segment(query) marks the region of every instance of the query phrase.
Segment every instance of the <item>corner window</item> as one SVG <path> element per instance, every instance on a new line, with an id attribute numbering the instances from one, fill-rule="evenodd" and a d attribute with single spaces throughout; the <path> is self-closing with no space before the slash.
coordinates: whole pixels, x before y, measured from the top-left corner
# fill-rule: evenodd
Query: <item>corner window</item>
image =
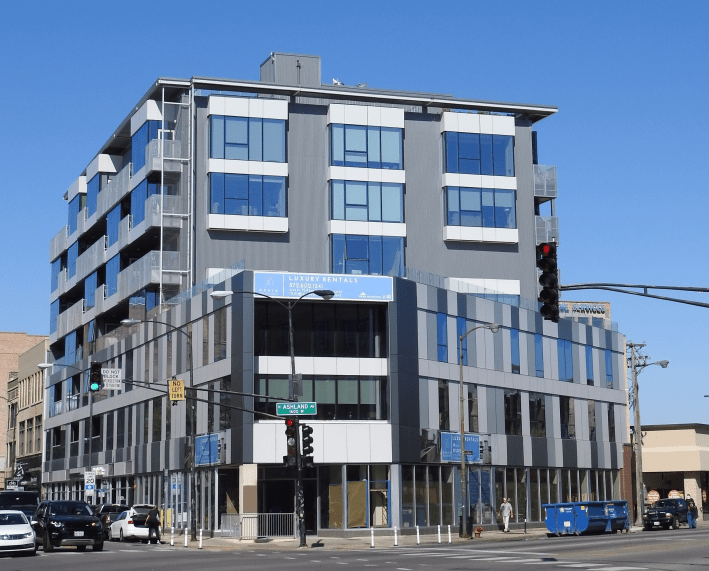
<path id="1" fill-rule="evenodd" d="M 612 352 L 606 348 L 605 353 L 605 357 L 606 379 L 606 388 L 613 388 L 614 386 L 613 371 Z"/>
<path id="2" fill-rule="evenodd" d="M 96 212 L 97 208 L 97 200 L 98 194 L 100 190 L 100 181 L 101 177 L 100 173 L 94 176 L 87 184 L 86 206 L 87 210 L 87 216 L 90 217 Z"/>
<path id="3" fill-rule="evenodd" d="M 145 122 L 132 137 L 131 151 L 132 173 L 134 174 L 141 170 L 146 165 L 146 148 L 150 141 L 158 138 L 158 132 L 161 125 L 161 121 L 151 120 Z"/>
<path id="4" fill-rule="evenodd" d="M 447 315 L 442 313 L 436 313 L 437 325 L 437 358 L 439 362 L 448 362 L 448 344 L 447 321 Z"/>
<path id="5" fill-rule="evenodd" d="M 50 304 L 50 334 L 57 332 L 57 324 L 59 313 L 59 308 L 60 300 L 58 299 Z"/>
<path id="6" fill-rule="evenodd" d="M 515 176 L 514 161 L 514 136 L 469 133 L 445 132 L 444 139 L 445 172 L 454 173 L 491 175 L 500 176 Z"/>
<path id="7" fill-rule="evenodd" d="M 572 342 L 567 340 L 559 339 L 557 340 L 558 360 L 558 373 L 560 381 L 569 382 L 573 382 L 573 370 L 572 347 Z"/>
<path id="8" fill-rule="evenodd" d="M 519 330 L 515 329 L 510 329 L 511 362 L 511 367 L 512 373 L 519 374 L 520 372 L 520 361 L 519 338 Z"/>
<path id="9" fill-rule="evenodd" d="M 446 187 L 445 191 L 447 207 L 447 214 L 446 225 L 453 226 L 503 228 L 516 229 L 515 191 L 506 189 L 473 188 L 459 187 Z"/>
<path id="10" fill-rule="evenodd" d="M 50 291 L 54 292 L 58 287 L 59 276 L 61 272 L 62 266 L 61 262 L 61 258 L 58 258 L 51 263 L 51 280 L 50 284 L 51 288 Z"/>
<path id="11" fill-rule="evenodd" d="M 402 145 L 403 129 L 394 128 L 336 124 L 332 124 L 330 130 L 331 156 L 331 165 L 394 170 L 403 170 L 403 150 Z"/>
<path id="12" fill-rule="evenodd" d="M 403 277 L 404 273 L 404 238 L 398 237 L 350 235 L 333 234 L 331 244 L 332 266 L 332 272 L 338 274 L 385 275 Z"/>
<path id="13" fill-rule="evenodd" d="M 67 255 L 67 279 L 73 278 L 76 274 L 76 264 L 79 253 L 79 242 L 75 242 L 69 247 Z"/>
<path id="14" fill-rule="evenodd" d="M 404 222 L 403 192 L 403 184 L 371 182 L 332 180 L 331 185 L 331 219 L 338 220 L 402 223 Z"/>
<path id="15" fill-rule="evenodd" d="M 544 369 L 543 346 L 543 337 L 539 334 L 534 334 L 535 346 L 535 359 L 536 377 L 540 378 L 544 378 Z"/>
<path id="16" fill-rule="evenodd" d="M 286 129 L 285 120 L 222 116 L 210 116 L 211 125 L 210 158 L 267 162 L 286 162 Z"/>
<path id="17" fill-rule="evenodd" d="M 585 346 L 586 362 L 586 373 L 587 385 L 594 386 L 593 367 L 593 351 L 591 346 L 587 345 Z"/>
<path id="18" fill-rule="evenodd" d="M 237 174 L 210 173 L 210 214 L 217 214 L 255 216 L 286 217 L 286 177 Z"/>
<path id="19" fill-rule="evenodd" d="M 143 180 L 140 184 L 133 189 L 130 196 L 131 205 L 132 227 L 135 227 L 146 219 L 145 201 L 151 196 L 158 194 L 160 185 L 156 183 L 148 183 L 147 180 Z"/>
<path id="20" fill-rule="evenodd" d="M 68 206 L 68 225 L 69 229 L 68 231 L 69 235 L 73 234 L 77 229 L 77 218 L 81 209 L 85 208 L 86 199 L 86 195 L 82 194 L 77 194 L 70 202 Z"/>

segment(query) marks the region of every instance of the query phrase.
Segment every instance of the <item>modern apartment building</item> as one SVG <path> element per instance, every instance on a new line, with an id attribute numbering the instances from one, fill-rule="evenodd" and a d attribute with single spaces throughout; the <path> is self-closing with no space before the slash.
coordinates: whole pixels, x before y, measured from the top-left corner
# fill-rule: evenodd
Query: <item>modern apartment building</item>
<path id="1" fill-rule="evenodd" d="M 46 379 L 44 493 L 51 497 L 84 497 L 84 471 L 99 467 L 98 487 L 107 501 L 160 503 L 178 528 L 187 526 L 194 458 L 197 520 L 204 529 L 218 529 L 223 514 L 294 512 L 294 470 L 284 467 L 285 426 L 271 397 L 287 398 L 291 366 L 287 305 L 292 305 L 294 367 L 303 376 L 301 401 L 317 403 L 317 414 L 300 419 L 314 428 L 314 466 L 305 470 L 305 517 L 308 530 L 457 525 L 462 502 L 478 524 L 493 525 L 503 495 L 512 498 L 518 521 L 542 522 L 541 503 L 565 499 L 618 497 L 626 401 L 624 339 L 608 321 L 595 326 L 564 319 L 546 323 L 538 314 L 535 246 L 558 240 L 556 168 L 537 162 L 537 123 L 556 112 L 556 107 L 457 98 L 449 95 L 321 84 L 319 56 L 272 53 L 261 66 L 259 81 L 202 78 L 157 80 L 67 190 L 68 222 L 51 242 L 52 275 L 50 349 L 55 365 Z M 88 394 L 87 372 L 90 361 L 123 371 L 123 388 Z M 165 383 L 175 376 L 198 388 L 195 418 L 188 401 L 170 406 Z M 467 450 L 473 450 L 465 502 L 460 491 L 460 384 Z M 333 290 L 333 300 L 300 296 L 316 289 Z"/>

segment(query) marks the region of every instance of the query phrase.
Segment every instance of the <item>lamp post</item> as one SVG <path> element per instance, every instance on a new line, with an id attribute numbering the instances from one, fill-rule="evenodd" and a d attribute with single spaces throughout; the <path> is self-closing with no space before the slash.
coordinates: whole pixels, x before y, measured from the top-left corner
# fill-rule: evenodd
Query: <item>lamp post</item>
<path id="1" fill-rule="evenodd" d="M 472 332 L 479 329 L 489 329 L 492 333 L 496 333 L 499 329 L 499 325 L 495 323 L 490 324 L 479 325 L 472 328 L 459 336 L 459 355 L 460 385 L 460 424 L 461 446 L 461 506 L 462 526 L 459 535 L 462 538 L 468 538 L 467 529 L 467 480 L 465 450 L 465 404 L 466 398 L 464 389 L 463 370 L 463 341 Z"/>
<path id="2" fill-rule="evenodd" d="M 196 476 L 195 472 L 196 462 L 196 391 L 194 387 L 193 366 L 193 351 L 192 334 L 185 331 L 183 329 L 162 321 L 152 320 L 125 319 L 121 321 L 121 325 L 133 325 L 141 323 L 158 323 L 170 328 L 170 330 L 180 332 L 186 336 L 189 347 L 189 357 L 190 363 L 189 370 L 191 395 L 190 402 L 190 443 L 191 449 L 190 474 L 190 517 L 191 541 L 197 541 L 196 530 Z"/>
<path id="3" fill-rule="evenodd" d="M 634 441 L 636 456 L 635 460 L 636 482 L 636 510 L 635 525 L 639 527 L 643 526 L 644 496 L 643 488 L 644 488 L 642 469 L 642 436 L 640 416 L 638 375 L 644 368 L 654 365 L 658 365 L 666 369 L 670 361 L 664 360 L 648 363 L 650 356 L 638 355 L 638 349 L 645 347 L 645 343 L 638 344 L 629 341 L 626 345 L 630 352 L 628 359 L 628 365 L 631 370 L 632 380 L 632 390 L 634 406 Z"/>
<path id="4" fill-rule="evenodd" d="M 259 292 L 243 291 L 232 291 L 228 290 L 211 292 L 210 296 L 216 299 L 221 299 L 228 296 L 236 294 L 247 294 L 258 295 L 276 302 L 288 311 L 289 337 L 289 346 L 291 365 L 291 383 L 295 382 L 295 363 L 292 316 L 292 309 L 300 300 L 309 295 L 316 295 L 323 299 L 328 300 L 332 299 L 335 294 L 332 290 L 319 289 L 306 292 L 294 301 L 282 302 L 268 295 Z M 296 447 L 298 460 L 297 465 L 296 496 L 296 510 L 298 517 L 299 536 L 300 540 L 299 547 L 307 547 L 305 530 L 304 511 L 300 510 L 304 503 L 303 478 L 303 468 L 299 448 L 296 442 Z"/>

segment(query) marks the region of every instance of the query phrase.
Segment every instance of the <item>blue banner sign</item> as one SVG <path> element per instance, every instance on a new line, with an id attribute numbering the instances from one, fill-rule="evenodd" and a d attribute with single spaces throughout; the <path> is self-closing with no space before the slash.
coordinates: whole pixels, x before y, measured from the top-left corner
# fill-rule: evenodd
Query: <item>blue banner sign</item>
<path id="1" fill-rule="evenodd" d="M 453 433 L 441 432 L 441 460 L 444 462 L 461 462 L 461 439 L 459 433 Z M 466 463 L 480 463 L 480 439 L 478 434 L 465 434 L 465 447 Z"/>
<path id="2" fill-rule="evenodd" d="M 196 466 L 213 464 L 217 463 L 219 458 L 219 443 L 218 434 L 207 434 L 209 435 L 197 436 L 195 440 L 196 450 L 195 462 Z"/>
<path id="3" fill-rule="evenodd" d="M 267 272 L 254 272 L 254 291 L 273 297 L 286 298 L 298 298 L 307 292 L 322 289 L 332 290 L 335 294 L 333 299 L 346 300 L 393 301 L 393 278 L 384 276 L 295 273 Z M 310 296 L 315 300 L 317 296 Z"/>

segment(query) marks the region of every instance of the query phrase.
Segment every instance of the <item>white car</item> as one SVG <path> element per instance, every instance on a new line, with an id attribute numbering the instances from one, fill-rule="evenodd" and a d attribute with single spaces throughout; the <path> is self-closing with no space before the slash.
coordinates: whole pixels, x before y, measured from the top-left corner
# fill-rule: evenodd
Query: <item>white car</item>
<path id="1" fill-rule="evenodd" d="M 109 527 L 108 536 L 109 541 L 125 541 L 131 539 L 135 539 L 147 542 L 149 538 L 149 528 L 146 524 L 146 517 L 152 506 L 143 504 L 134 506 L 130 509 L 121 513 Z"/>
<path id="2" fill-rule="evenodd" d="M 22 553 L 28 555 L 36 555 L 36 550 L 35 533 L 29 521 L 23 512 L 15 510 L 0 510 L 0 553 L 15 552 Z"/>

